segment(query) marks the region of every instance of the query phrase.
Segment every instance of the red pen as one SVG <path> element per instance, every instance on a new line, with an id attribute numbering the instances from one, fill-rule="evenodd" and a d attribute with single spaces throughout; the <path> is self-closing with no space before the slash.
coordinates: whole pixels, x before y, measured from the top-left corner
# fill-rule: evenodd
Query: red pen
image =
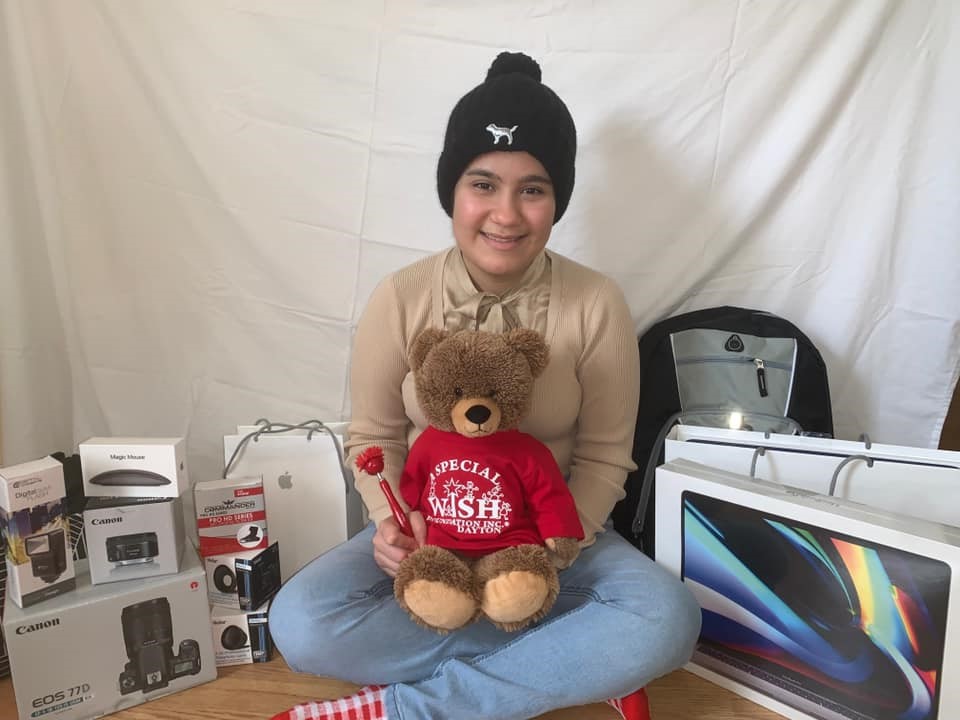
<path id="1" fill-rule="evenodd" d="M 381 474 L 384 466 L 382 449 L 378 446 L 372 446 L 360 453 L 356 460 L 357 467 L 362 471 L 378 477 L 381 490 L 385 495 L 394 517 L 403 533 L 410 537 L 414 536 L 408 518 L 395 496 L 389 484 Z"/>

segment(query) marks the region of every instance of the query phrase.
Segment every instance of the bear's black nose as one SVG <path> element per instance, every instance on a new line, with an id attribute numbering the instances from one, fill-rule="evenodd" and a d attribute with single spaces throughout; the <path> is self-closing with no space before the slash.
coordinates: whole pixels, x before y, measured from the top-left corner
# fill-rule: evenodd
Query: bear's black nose
<path id="1" fill-rule="evenodd" d="M 465 415 L 467 419 L 476 424 L 480 425 L 489 419 L 491 415 L 491 411 L 486 407 L 482 405 L 473 405 L 466 411 Z"/>

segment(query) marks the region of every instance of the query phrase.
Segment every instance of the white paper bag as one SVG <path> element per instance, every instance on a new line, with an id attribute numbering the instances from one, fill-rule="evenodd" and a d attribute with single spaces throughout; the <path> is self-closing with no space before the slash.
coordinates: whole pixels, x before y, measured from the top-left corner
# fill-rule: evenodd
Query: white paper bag
<path id="1" fill-rule="evenodd" d="M 791 435 L 772 434 L 682 425 L 677 425 L 668 433 L 664 450 L 665 461 L 683 458 L 724 470 L 828 495 L 833 495 L 892 512 L 960 527 L 960 453 L 956 452 Z"/>
<path id="2" fill-rule="evenodd" d="M 342 462 L 342 448 L 335 433 L 327 432 L 325 424 L 315 421 L 315 427 L 308 424 L 261 423 L 250 427 L 249 431 L 224 436 L 224 460 L 228 478 L 262 475 L 269 542 L 279 541 L 281 579 L 285 581 L 311 560 L 352 536 L 363 527 L 362 502 Z"/>

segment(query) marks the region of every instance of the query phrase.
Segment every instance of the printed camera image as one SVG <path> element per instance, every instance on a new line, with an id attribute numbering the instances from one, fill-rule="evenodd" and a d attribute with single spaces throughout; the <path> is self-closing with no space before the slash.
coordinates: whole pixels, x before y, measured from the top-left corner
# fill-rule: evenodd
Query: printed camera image
<path id="1" fill-rule="evenodd" d="M 66 546 L 66 535 L 63 529 L 59 528 L 45 533 L 24 538 L 24 549 L 31 562 L 31 570 L 34 576 L 39 578 L 47 583 L 52 583 L 67 569 Z"/>
<path id="2" fill-rule="evenodd" d="M 180 677 L 199 673 L 201 666 L 199 645 L 196 640 L 188 639 L 180 641 L 177 654 L 173 653 L 173 630 L 169 602 L 164 596 L 124 607 L 121 613 L 121 623 L 128 661 L 119 677 L 120 694 L 128 694 L 139 690 L 145 693 L 166 687 L 170 681 Z"/>

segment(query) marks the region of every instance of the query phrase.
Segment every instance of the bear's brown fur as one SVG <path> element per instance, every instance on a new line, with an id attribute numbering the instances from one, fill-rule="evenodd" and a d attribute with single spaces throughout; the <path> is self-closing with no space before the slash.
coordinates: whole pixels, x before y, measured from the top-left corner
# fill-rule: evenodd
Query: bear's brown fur
<path id="1" fill-rule="evenodd" d="M 557 568 L 569 567 L 579 553 L 579 542 L 574 537 L 545 538 L 545 545 L 524 544 L 505 548 L 477 558 L 468 558 L 447 549 L 427 544 L 409 555 L 401 564 L 393 586 L 399 604 L 419 623 L 443 634 L 484 616 L 504 631 L 518 630 L 547 615 L 559 592 Z M 529 411 L 534 380 L 546 367 L 550 353 L 540 333 L 520 328 L 500 334 L 475 331 L 451 332 L 429 329 L 414 339 L 409 356 L 420 406 L 433 427 L 468 437 L 484 437 L 503 430 L 516 429 Z M 469 410 L 474 419 L 479 406 L 482 423 L 466 418 Z"/>

